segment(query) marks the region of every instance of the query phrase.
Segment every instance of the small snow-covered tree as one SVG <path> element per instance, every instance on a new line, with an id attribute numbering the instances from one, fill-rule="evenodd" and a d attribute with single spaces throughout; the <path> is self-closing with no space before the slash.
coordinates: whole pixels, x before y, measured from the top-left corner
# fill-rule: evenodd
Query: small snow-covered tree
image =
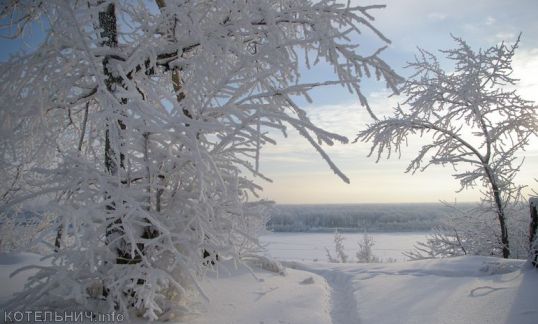
<path id="1" fill-rule="evenodd" d="M 362 241 L 357 242 L 360 249 L 356 252 L 357 262 L 362 263 L 376 263 L 380 262 L 379 257 L 375 256 L 372 248 L 375 244 L 373 237 L 369 235 L 365 232 L 363 235 Z"/>
<path id="2" fill-rule="evenodd" d="M 344 246 L 343 242 L 345 239 L 341 233 L 336 230 L 335 229 L 334 238 L 334 242 L 335 256 L 333 256 L 329 250 L 330 249 L 325 248 L 329 262 L 336 263 L 346 263 L 348 259 L 348 255 L 345 252 Z"/>
<path id="3" fill-rule="evenodd" d="M 274 142 L 268 130 L 286 132 L 287 126 L 296 129 L 320 154 L 339 177 L 349 181 L 324 152 L 322 145 L 348 141 L 345 137 L 322 130 L 311 122 L 306 112 L 295 103 L 297 95 L 308 98 L 312 88 L 335 85 L 347 87 L 370 110 L 360 88 L 363 78 L 373 76 L 384 81 L 395 91 L 400 79 L 380 57 L 378 51 L 363 53 L 350 41 L 366 30 L 386 44 L 388 40 L 373 26 L 371 12 L 384 6 L 350 6 L 330 0 L 224 0 L 220 1 L 156 0 L 5 1 L 0 9 L 0 21 L 12 38 L 20 38 L 37 25 L 44 27 L 44 37 L 35 50 L 15 55 L 0 65 L 0 186 L 1 212 L 6 215 L 29 201 L 54 216 L 48 226 L 55 239 L 51 266 L 41 268 L 9 306 L 30 309 L 78 304 L 89 309 L 117 310 L 154 320 L 181 309 L 178 304 L 187 305 L 194 293 L 204 295 L 197 281 L 215 259 L 240 258 L 256 247 L 256 232 L 264 222 L 265 202 L 252 201 L 261 187 L 251 179 L 267 179 L 259 171 L 260 148 Z M 308 69 L 324 61 L 334 69 L 334 79 L 307 82 L 300 76 L 303 63 Z"/>
<path id="4" fill-rule="evenodd" d="M 453 176 L 460 181 L 462 190 L 480 183 L 484 189 L 482 201 L 497 217 L 502 257 L 510 257 L 510 248 L 506 209 L 520 197 L 521 186 L 514 184 L 514 178 L 521 165 L 516 155 L 529 144 L 529 139 L 538 134 L 538 107 L 531 102 L 523 99 L 511 88 L 517 81 L 510 76 L 512 71 L 511 62 L 519 43 L 519 38 L 512 47 L 502 43 L 484 50 L 475 51 L 462 39 L 454 38 L 458 46 L 454 49 L 441 51 L 454 65 L 452 73 L 445 71 L 435 56 L 422 49 L 416 60 L 408 65 L 416 73 L 402 86 L 402 92 L 406 97 L 403 106 L 396 107 L 393 116 L 374 122 L 358 135 L 358 140 L 372 143 L 370 155 L 376 153 L 378 161 L 385 151 L 390 158 L 391 153 L 400 153 L 402 145 L 406 145 L 410 136 L 430 137 L 432 141 L 424 145 L 409 165 L 406 172 L 422 171 L 432 165 L 450 165 L 458 171 Z"/>

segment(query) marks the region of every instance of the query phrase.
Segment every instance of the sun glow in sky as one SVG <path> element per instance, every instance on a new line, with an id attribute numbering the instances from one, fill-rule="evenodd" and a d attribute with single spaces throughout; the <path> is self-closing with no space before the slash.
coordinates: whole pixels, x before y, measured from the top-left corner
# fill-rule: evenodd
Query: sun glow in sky
<path id="1" fill-rule="evenodd" d="M 480 197 L 480 188 L 468 189 L 458 193 L 459 183 L 451 175 L 455 171 L 449 167 L 436 166 L 413 175 L 404 172 L 409 162 L 415 155 L 421 142 L 427 140 L 416 138 L 410 142 L 400 158 L 396 156 L 375 164 L 375 158 L 368 158 L 369 144 L 360 143 L 325 147 L 332 159 L 351 180 L 351 184 L 344 183 L 336 176 L 308 143 L 291 129 L 288 138 L 276 136 L 278 146 L 267 146 L 262 153 L 261 171 L 272 179 L 274 183 L 261 183 L 265 188 L 261 196 L 279 203 L 325 203 L 406 202 L 465 201 L 477 201 Z M 412 72 L 403 68 L 407 61 L 411 61 L 419 46 L 436 54 L 438 49 L 448 49 L 456 46 L 450 34 L 464 39 L 475 49 L 489 47 L 502 41 L 513 43 L 521 31 L 522 35 L 520 46 L 513 63 L 515 77 L 520 79 L 517 90 L 524 98 L 538 102 L 538 21 L 536 17 L 538 2 L 534 0 L 522 1 L 486 0 L 472 1 L 386 0 L 387 8 L 375 12 L 375 25 L 393 42 L 381 56 L 401 75 L 407 78 Z M 300 100 L 312 120 L 323 128 L 346 136 L 352 141 L 365 124 L 371 121 L 355 96 L 340 87 L 315 90 L 312 105 Z M 384 89 L 384 85 L 371 80 L 365 80 L 364 88 L 370 104 L 379 116 L 388 113 L 400 98 L 394 97 L 388 98 L 389 92 Z M 538 141 L 534 140 L 524 154 L 526 160 L 516 181 L 536 190 L 538 174 Z M 330 78 L 330 72 L 319 67 L 314 71 L 305 71 L 305 75 L 310 75 Z M 358 4 L 365 4 L 365 1 L 354 1 Z M 370 1 L 367 3 L 384 3 L 377 1 Z"/>

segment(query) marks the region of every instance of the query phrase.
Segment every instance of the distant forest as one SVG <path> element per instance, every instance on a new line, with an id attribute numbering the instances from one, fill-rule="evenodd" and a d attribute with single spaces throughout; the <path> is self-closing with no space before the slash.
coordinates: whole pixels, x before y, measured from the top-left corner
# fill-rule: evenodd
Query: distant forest
<path id="1" fill-rule="evenodd" d="M 429 231 L 453 213 L 453 209 L 438 203 L 411 203 L 407 204 L 349 204 L 327 205 L 276 205 L 272 211 L 270 220 L 267 224 L 267 230 L 277 232 L 324 232 L 338 230 L 344 232 L 388 232 L 411 231 Z M 458 204 L 459 208 L 471 208 L 474 204 Z"/>

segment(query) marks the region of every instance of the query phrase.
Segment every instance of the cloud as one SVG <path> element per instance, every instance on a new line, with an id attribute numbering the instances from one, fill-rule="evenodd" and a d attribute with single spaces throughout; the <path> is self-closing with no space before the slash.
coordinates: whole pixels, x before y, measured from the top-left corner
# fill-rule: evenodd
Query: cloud
<path id="1" fill-rule="evenodd" d="M 447 19 L 447 15 L 442 13 L 436 12 L 432 12 L 427 15 L 428 20 L 436 22 L 439 21 L 443 21 Z"/>
<path id="2" fill-rule="evenodd" d="M 510 41 L 517 38 L 516 34 L 513 32 L 499 32 L 495 34 L 495 38 L 499 40 L 500 41 Z"/>
<path id="3" fill-rule="evenodd" d="M 520 80 L 516 85 L 518 92 L 523 98 L 534 101 L 538 104 L 538 48 L 525 49 L 521 49 L 516 50 L 516 53 L 513 59 L 513 77 Z"/>
<path id="4" fill-rule="evenodd" d="M 330 132 L 345 136 L 352 142 L 358 132 L 364 125 L 369 118 L 364 108 L 353 102 L 346 102 L 340 104 L 315 106 L 315 105 L 305 108 L 307 115 L 316 126 Z M 275 133 L 273 135 L 278 144 L 276 145 L 268 145 L 263 148 L 262 155 L 264 161 L 275 165 L 283 162 L 292 163 L 302 163 L 303 167 L 314 160 L 321 159 L 319 155 L 306 139 L 299 135 L 297 131 L 289 127 L 287 138 Z M 336 141 L 333 146 L 321 145 L 333 158 L 335 154 L 341 158 L 347 156 L 351 153 L 350 144 L 343 144 Z M 290 171 L 283 169 L 281 171 Z"/>
<path id="5" fill-rule="evenodd" d="M 331 146 L 323 144 L 322 147 L 340 169 L 345 173 L 362 167 L 370 168 L 374 166 L 375 158 L 367 158 L 370 148 L 370 143 L 351 143 L 359 132 L 372 120 L 365 108 L 360 106 L 355 100 L 331 105 L 312 105 L 305 108 L 308 116 L 315 125 L 327 131 L 346 136 L 349 140 L 348 145 L 337 142 Z M 270 177 L 288 176 L 292 174 L 311 174 L 313 171 L 331 173 L 328 167 L 319 154 L 308 142 L 293 129 L 289 129 L 287 138 L 274 132 L 273 136 L 278 144 L 265 146 L 261 153 L 262 161 L 260 170 Z M 398 97 L 389 97 L 389 91 L 372 92 L 368 97 L 372 110 L 381 118 L 389 113 L 396 104 Z M 405 160 L 396 168 L 400 171 L 404 169 L 408 162 Z M 409 153 L 415 153 L 415 147 L 409 149 Z"/>
<path id="6" fill-rule="evenodd" d="M 534 0 L 520 0 L 517 5 L 505 0 L 477 0 L 473 1 L 465 0 L 437 1 L 425 0 L 392 0 L 386 2 L 387 7 L 381 10 L 370 11 L 376 19 L 374 24 L 386 36 L 393 41 L 391 48 L 406 53 L 414 53 L 417 45 L 423 48 L 433 51 L 447 48 L 447 42 L 450 42 L 450 33 L 462 37 L 474 46 L 485 47 L 496 43 L 500 40 L 494 35 L 502 32 L 516 35 L 521 31 L 526 35 L 538 42 L 534 32 L 538 26 L 537 21 L 532 13 L 538 11 L 538 2 Z M 353 5 L 363 5 L 379 2 L 374 0 L 353 0 Z"/>
<path id="7" fill-rule="evenodd" d="M 359 129 L 363 128 L 368 123 L 373 121 L 366 109 L 360 105 L 357 101 L 351 101 L 331 105 L 313 106 L 307 109 L 308 115 L 313 123 L 329 131 L 335 132 L 349 137 L 353 137 Z M 387 90 L 381 91 L 374 91 L 367 95 L 368 102 L 373 112 L 379 117 L 389 114 L 397 104 L 399 96 L 389 96 L 392 94 Z"/>
<path id="8" fill-rule="evenodd" d="M 485 25 L 490 26 L 494 25 L 496 23 L 496 19 L 493 17 L 489 16 L 486 18 Z"/>

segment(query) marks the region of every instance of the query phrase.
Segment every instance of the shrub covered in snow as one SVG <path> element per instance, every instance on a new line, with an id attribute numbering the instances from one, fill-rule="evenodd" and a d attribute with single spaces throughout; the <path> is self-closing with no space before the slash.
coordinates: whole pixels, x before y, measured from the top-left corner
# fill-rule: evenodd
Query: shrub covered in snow
<path id="1" fill-rule="evenodd" d="M 496 215 L 486 206 L 480 205 L 470 209 L 447 204 L 446 206 L 452 210 L 452 216 L 445 219 L 442 224 L 436 227 L 424 242 L 418 242 L 413 250 L 403 253 L 411 259 L 420 259 L 437 258 L 467 255 L 502 256 L 502 242 L 500 236 L 496 230 Z M 508 223 L 508 232 L 510 240 L 510 257 L 522 259 L 526 258 L 529 252 L 528 236 L 529 218 L 528 206 L 524 203 L 521 202 L 505 207 Z"/>
<path id="2" fill-rule="evenodd" d="M 356 252 L 357 262 L 362 263 L 378 263 L 382 261 L 379 258 L 373 254 L 372 248 L 375 244 L 373 237 L 368 235 L 365 231 L 362 241 L 357 242 L 359 247 L 358 251 Z"/>
<path id="3" fill-rule="evenodd" d="M 343 242 L 345 239 L 341 233 L 336 230 L 335 229 L 334 240 L 334 249 L 335 255 L 333 256 L 328 248 L 325 248 L 329 262 L 336 263 L 346 263 L 348 259 L 348 255 L 346 254 L 344 250 L 344 246 Z"/>

